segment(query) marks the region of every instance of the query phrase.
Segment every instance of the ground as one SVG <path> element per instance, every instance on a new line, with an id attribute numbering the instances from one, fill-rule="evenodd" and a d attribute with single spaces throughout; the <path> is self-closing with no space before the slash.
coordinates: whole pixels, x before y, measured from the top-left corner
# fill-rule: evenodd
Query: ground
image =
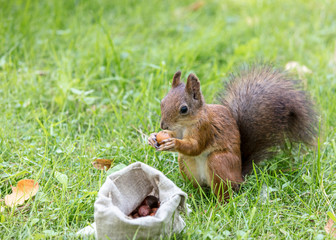
<path id="1" fill-rule="evenodd" d="M 92 168 L 91 162 L 97 158 L 112 158 L 115 164 L 141 161 L 160 170 L 189 195 L 188 201 L 193 211 L 185 220 L 187 225 L 183 233 L 174 235 L 171 239 L 330 239 L 324 229 L 330 214 L 335 212 L 336 184 L 335 138 L 336 102 L 336 1 L 245 0 L 210 1 L 99 1 L 59 0 L 42 1 L 0 0 L 0 199 L 11 192 L 11 187 L 24 178 L 36 179 L 40 186 L 39 192 L 24 208 L 10 209 L 1 201 L 4 211 L 0 213 L 0 239 L 42 239 L 47 238 L 74 239 L 76 231 L 93 222 L 93 205 L 99 189 L 106 177 L 106 172 Z M 275 66 L 284 68 L 288 62 L 294 61 L 311 70 L 306 73 L 301 71 L 292 73 L 302 79 L 301 84 L 314 100 L 319 116 L 320 131 L 316 149 L 289 146 L 277 156 L 257 166 L 238 192 L 233 193 L 229 203 L 216 207 L 216 199 L 209 191 L 199 192 L 179 174 L 176 154 L 158 152 L 147 145 L 147 136 L 152 132 L 159 131 L 160 101 L 170 88 L 170 82 L 175 71 L 182 70 L 183 79 L 191 72 L 198 74 L 207 103 L 214 102 L 228 76 L 244 63 L 252 63 L 258 61 L 272 62 Z M 59 181 L 59 173 L 67 175 L 67 183 Z"/>

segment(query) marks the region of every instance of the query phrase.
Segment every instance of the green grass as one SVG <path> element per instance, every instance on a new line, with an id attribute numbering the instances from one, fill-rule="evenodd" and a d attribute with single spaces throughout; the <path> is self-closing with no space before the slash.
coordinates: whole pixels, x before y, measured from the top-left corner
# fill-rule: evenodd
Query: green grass
<path id="1" fill-rule="evenodd" d="M 7 208 L 0 215 L 0 239 L 76 238 L 75 232 L 93 222 L 93 205 L 99 188 L 105 180 L 106 175 L 92 167 L 91 161 L 96 158 L 114 158 L 116 163 L 129 164 L 136 161 L 141 161 L 162 171 L 190 196 L 188 200 L 193 212 L 185 218 L 187 225 L 184 232 L 172 237 L 179 239 L 316 239 L 329 238 L 323 229 L 328 218 L 327 213 L 335 211 L 336 189 L 336 145 L 335 141 L 336 99 L 336 1 L 251 0 L 207 1 L 199 10 L 193 11 L 188 7 L 193 1 L 74 1 L 56 0 L 46 1 L 0 0 L 0 199 L 11 192 L 11 185 L 24 178 L 36 179 L 41 186 L 38 193 L 25 209 L 15 211 Z M 204 195 L 184 181 L 179 173 L 176 154 L 157 152 L 147 145 L 147 134 L 159 130 L 160 100 L 169 90 L 172 76 L 176 70 L 181 69 L 184 77 L 191 71 L 199 76 L 206 102 L 213 102 L 228 74 L 243 63 L 262 59 L 283 68 L 288 61 L 297 61 L 313 71 L 304 77 L 304 86 L 316 103 L 321 119 L 320 145 L 317 151 L 291 149 L 256 167 L 254 173 L 248 176 L 240 191 L 234 194 L 227 205 L 215 207 L 217 203 L 213 195 L 207 191 Z M 65 187 L 55 177 L 55 171 L 68 175 L 68 183 Z"/>

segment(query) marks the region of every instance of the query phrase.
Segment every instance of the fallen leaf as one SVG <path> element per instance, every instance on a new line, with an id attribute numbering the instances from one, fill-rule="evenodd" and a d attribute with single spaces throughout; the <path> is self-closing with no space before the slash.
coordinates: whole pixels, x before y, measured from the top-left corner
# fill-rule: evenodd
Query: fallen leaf
<path id="1" fill-rule="evenodd" d="M 178 8 L 174 11 L 175 16 L 177 17 L 181 17 L 187 12 L 193 12 L 197 11 L 202 8 L 205 4 L 205 1 L 199 0 L 201 1 L 197 1 L 187 6 L 182 7 Z"/>
<path id="2" fill-rule="evenodd" d="M 109 159 L 96 159 L 96 160 L 92 162 L 93 167 L 100 170 L 108 170 L 111 166 L 113 160 Z"/>
<path id="3" fill-rule="evenodd" d="M 195 2 L 189 5 L 187 8 L 192 11 L 196 11 L 198 10 L 205 5 L 205 2 L 203 1 L 199 1 Z"/>
<path id="4" fill-rule="evenodd" d="M 8 206 L 14 207 L 15 205 L 19 205 L 23 204 L 25 200 L 24 199 L 24 193 L 20 191 L 17 190 L 17 187 L 12 187 L 12 194 L 8 195 L 5 196 L 5 204 Z"/>
<path id="5" fill-rule="evenodd" d="M 325 231 L 333 237 L 336 237 L 336 226 L 334 221 L 330 218 L 327 223 L 325 227 L 324 226 Z"/>
<path id="6" fill-rule="evenodd" d="M 22 180 L 21 180 L 17 183 L 17 187 L 19 191 L 21 191 L 25 193 L 25 200 L 29 199 L 30 197 L 35 196 L 38 191 L 39 187 L 39 183 L 34 180 L 30 179 L 24 179 Z"/>
<path id="7" fill-rule="evenodd" d="M 20 180 L 17 184 L 17 187 L 12 187 L 12 194 L 10 194 L 5 196 L 5 204 L 12 207 L 16 205 L 20 205 L 24 203 L 24 201 L 29 199 L 29 198 L 35 196 L 39 188 L 38 182 L 34 180 L 30 179 L 22 179 L 24 180 Z"/>

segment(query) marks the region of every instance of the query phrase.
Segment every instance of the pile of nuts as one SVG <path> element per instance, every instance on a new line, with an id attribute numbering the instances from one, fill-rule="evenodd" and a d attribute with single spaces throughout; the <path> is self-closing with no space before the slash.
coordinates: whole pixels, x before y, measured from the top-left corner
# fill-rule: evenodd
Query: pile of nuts
<path id="1" fill-rule="evenodd" d="M 154 216 L 160 206 L 160 202 L 159 202 L 158 198 L 152 195 L 148 195 L 143 201 L 129 216 L 130 217 L 134 219 L 136 218 L 148 216 Z"/>

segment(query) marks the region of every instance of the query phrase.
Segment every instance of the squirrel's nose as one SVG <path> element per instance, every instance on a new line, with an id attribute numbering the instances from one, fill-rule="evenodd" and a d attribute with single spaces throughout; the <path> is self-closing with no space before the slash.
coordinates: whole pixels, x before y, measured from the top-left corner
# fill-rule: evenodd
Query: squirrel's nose
<path id="1" fill-rule="evenodd" d="M 166 130 L 168 129 L 168 127 L 162 120 L 160 124 L 161 125 L 161 129 Z"/>

